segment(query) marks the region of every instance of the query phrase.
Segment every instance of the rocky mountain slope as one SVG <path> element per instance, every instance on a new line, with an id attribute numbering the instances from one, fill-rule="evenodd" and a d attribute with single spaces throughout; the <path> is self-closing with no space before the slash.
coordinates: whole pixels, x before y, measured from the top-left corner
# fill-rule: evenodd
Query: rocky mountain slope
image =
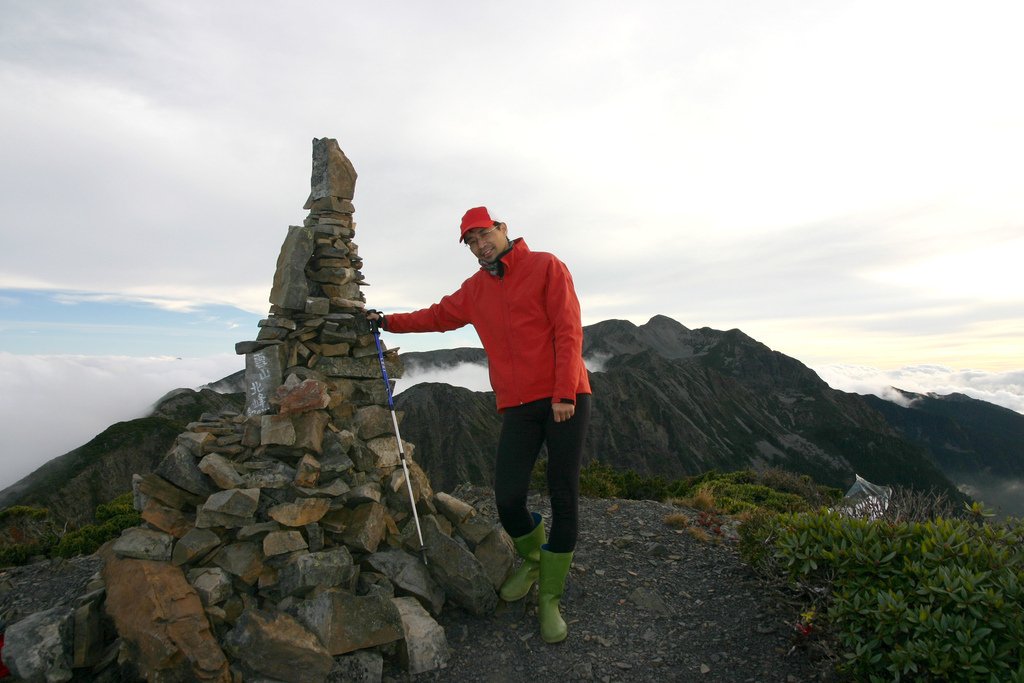
<path id="1" fill-rule="evenodd" d="M 713 469 L 724 471 L 775 466 L 811 475 L 819 482 L 839 487 L 850 486 L 856 473 L 874 482 L 956 491 L 920 446 L 901 438 L 885 419 L 859 396 L 833 390 L 799 361 L 774 351 L 737 330 L 690 329 L 664 316 L 656 316 L 643 326 L 613 319 L 585 328 L 584 354 L 593 370 L 594 414 L 587 446 L 588 457 L 642 474 L 676 478 Z M 436 487 L 444 489 L 466 481 L 487 484 L 493 471 L 491 463 L 499 419 L 493 412 L 493 396 L 438 384 L 414 386 L 399 395 L 396 404 L 405 414 L 402 436 L 418 444 L 417 457 Z"/>

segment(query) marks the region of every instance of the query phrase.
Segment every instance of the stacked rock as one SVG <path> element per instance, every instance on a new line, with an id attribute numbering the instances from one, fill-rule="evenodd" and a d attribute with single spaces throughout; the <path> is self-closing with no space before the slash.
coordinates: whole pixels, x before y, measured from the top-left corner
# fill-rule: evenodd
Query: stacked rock
<path id="1" fill-rule="evenodd" d="M 304 225 L 290 227 L 281 250 L 270 297 L 271 308 L 254 341 L 239 343 L 235 350 L 246 355 L 246 402 L 244 414 L 205 414 L 182 433 L 155 472 L 136 477 L 136 503 L 146 524 L 126 531 L 105 553 L 106 611 L 115 624 L 128 657 L 149 680 L 378 680 L 386 658 L 397 658 L 411 674 L 444 666 L 449 655 L 443 630 L 434 619 L 448 601 L 478 615 L 495 609 L 498 589 L 511 567 L 514 553 L 501 527 L 453 496 L 432 492 L 427 476 L 412 459 L 414 444 L 403 443 L 412 483 L 409 495 L 373 335 L 364 316 L 364 283 L 352 219 L 355 172 L 334 139 L 314 139 L 312 190 Z M 411 505 L 416 504 L 426 548 L 425 562 L 415 554 L 420 548 Z M 399 378 L 402 367 L 395 351 L 385 353 L 389 377 Z"/>

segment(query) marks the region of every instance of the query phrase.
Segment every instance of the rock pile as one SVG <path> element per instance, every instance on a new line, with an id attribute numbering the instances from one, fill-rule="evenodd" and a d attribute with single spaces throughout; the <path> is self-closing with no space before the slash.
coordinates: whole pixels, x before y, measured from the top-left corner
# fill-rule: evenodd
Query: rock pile
<path id="1" fill-rule="evenodd" d="M 65 608 L 31 624 L 32 633 L 65 633 L 48 639 L 50 651 L 30 658 L 5 649 L 5 660 L 43 668 L 45 680 L 70 680 L 72 667 L 107 667 L 114 656 L 103 635 L 101 614 L 108 616 L 118 635 L 117 656 L 149 680 L 379 681 L 385 658 L 398 658 L 411 674 L 444 667 L 449 655 L 444 632 L 434 619 L 448 601 L 478 616 L 494 610 L 497 590 L 512 566 L 513 552 L 505 532 L 456 497 L 432 492 L 427 476 L 412 459 L 414 444 L 403 443 L 413 487 L 409 496 L 374 339 L 364 315 L 363 279 L 352 217 L 356 173 L 334 139 L 314 139 L 312 189 L 303 226 L 290 227 L 281 250 L 270 296 L 271 308 L 255 340 L 237 344 L 236 351 L 246 355 L 246 404 L 244 414 L 206 414 L 182 432 L 155 472 L 135 476 L 136 503 L 145 524 L 129 530 L 103 550 L 102 582 L 72 610 Z M 416 504 L 426 548 L 425 562 L 414 553 L 420 548 L 411 505 Z M 396 353 L 388 350 L 384 358 L 390 378 L 400 377 L 402 368 Z M 13 626 L 15 642 L 41 642 L 42 636 L 19 634 Z"/>

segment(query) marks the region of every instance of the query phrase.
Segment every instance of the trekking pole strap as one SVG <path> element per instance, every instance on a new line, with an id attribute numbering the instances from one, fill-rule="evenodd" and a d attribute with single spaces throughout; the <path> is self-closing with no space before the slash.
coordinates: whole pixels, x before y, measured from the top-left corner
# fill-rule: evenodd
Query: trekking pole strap
<path id="1" fill-rule="evenodd" d="M 378 326 L 376 321 L 370 321 L 377 351 L 378 359 L 386 391 L 388 405 L 390 409 L 394 410 L 393 398 L 390 381 L 385 364 L 383 350 L 380 339 Z M 397 422 L 396 424 L 396 434 L 397 432 Z"/>

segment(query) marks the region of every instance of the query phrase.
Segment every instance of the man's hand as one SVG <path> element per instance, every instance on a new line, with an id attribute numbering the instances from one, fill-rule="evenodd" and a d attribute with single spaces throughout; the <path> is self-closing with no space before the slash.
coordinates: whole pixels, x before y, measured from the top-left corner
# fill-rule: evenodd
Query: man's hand
<path id="1" fill-rule="evenodd" d="M 382 328 L 385 327 L 384 318 L 384 314 L 377 310 L 370 309 L 365 312 L 366 317 L 371 324 L 374 324 Z"/>
<path id="2" fill-rule="evenodd" d="M 554 421 L 558 423 L 567 421 L 573 417 L 575 410 L 575 405 L 571 403 L 553 403 L 552 406 Z"/>

